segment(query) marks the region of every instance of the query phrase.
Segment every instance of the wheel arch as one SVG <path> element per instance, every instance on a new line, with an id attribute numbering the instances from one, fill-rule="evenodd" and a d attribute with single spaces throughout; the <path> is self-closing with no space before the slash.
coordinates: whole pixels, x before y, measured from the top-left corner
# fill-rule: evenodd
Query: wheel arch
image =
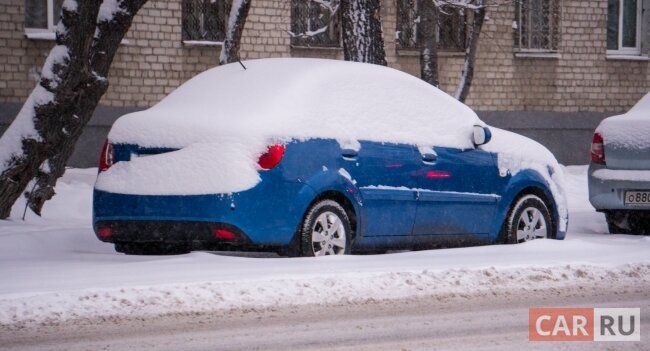
<path id="1" fill-rule="evenodd" d="M 350 226 L 352 230 L 352 240 L 356 237 L 358 226 L 357 215 L 355 207 L 350 199 L 341 192 L 337 190 L 325 190 L 317 195 L 309 204 L 301 222 L 304 221 L 304 217 L 315 204 L 321 201 L 326 200 L 331 200 L 336 202 L 343 207 L 350 222 Z"/>
<path id="2" fill-rule="evenodd" d="M 510 190 L 502 198 L 501 204 L 499 209 L 500 217 L 500 222 L 496 224 L 497 231 L 496 241 L 500 242 L 504 242 L 505 226 L 513 208 L 519 199 L 527 195 L 534 195 L 540 198 L 548 208 L 552 222 L 551 225 L 552 229 L 550 234 L 550 238 L 557 238 L 558 231 L 559 215 L 558 208 L 554 198 L 549 189 L 546 181 L 536 172 L 528 170 L 528 171 L 518 173 L 509 183 L 508 187 Z"/>

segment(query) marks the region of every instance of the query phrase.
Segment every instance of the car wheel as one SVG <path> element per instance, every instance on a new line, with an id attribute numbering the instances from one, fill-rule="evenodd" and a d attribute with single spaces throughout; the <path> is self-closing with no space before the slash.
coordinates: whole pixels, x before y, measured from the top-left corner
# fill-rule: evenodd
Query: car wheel
<path id="1" fill-rule="evenodd" d="M 349 254 L 351 247 L 351 236 L 352 232 L 351 228 L 350 221 L 343 207 L 336 202 L 331 200 L 323 200 L 313 205 L 307 212 L 304 219 L 301 231 L 301 256 L 314 256 L 337 255 Z"/>
<path id="2" fill-rule="evenodd" d="M 162 243 L 154 242 L 156 243 L 147 242 L 143 243 L 137 242 L 120 242 L 115 244 L 115 251 L 129 255 L 176 255 L 188 253 L 191 251 L 190 245 L 185 243 Z"/>
<path id="3" fill-rule="evenodd" d="M 552 222 L 548 208 L 542 199 L 534 195 L 530 194 L 521 197 L 516 200 L 509 213 L 504 227 L 505 231 L 505 239 L 506 243 L 514 244 L 532 240 L 551 237 L 552 229 Z"/>

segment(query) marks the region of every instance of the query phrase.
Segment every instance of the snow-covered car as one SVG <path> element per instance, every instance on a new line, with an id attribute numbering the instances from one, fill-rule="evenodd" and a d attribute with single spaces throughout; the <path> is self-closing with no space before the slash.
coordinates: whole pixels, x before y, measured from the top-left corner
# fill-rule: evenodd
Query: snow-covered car
<path id="1" fill-rule="evenodd" d="M 94 229 L 99 240 L 114 243 L 117 251 L 132 254 L 185 252 L 198 247 L 269 250 L 304 256 L 346 254 L 351 252 L 478 243 L 520 242 L 538 238 L 564 239 L 567 223 L 562 170 L 548 150 L 530 139 L 485 125 L 470 108 L 423 81 L 399 71 L 375 65 L 328 60 L 302 59 L 265 59 L 222 66 L 197 75 L 152 108 L 123 116 L 113 125 L 102 153 L 94 194 Z"/>
<path id="2" fill-rule="evenodd" d="M 634 106 L 627 113 L 604 119 L 596 129 L 591 146 L 591 159 L 588 175 L 589 198 L 591 203 L 597 211 L 604 212 L 610 233 L 637 234 L 650 234 L 650 93 L 648 93 Z"/>

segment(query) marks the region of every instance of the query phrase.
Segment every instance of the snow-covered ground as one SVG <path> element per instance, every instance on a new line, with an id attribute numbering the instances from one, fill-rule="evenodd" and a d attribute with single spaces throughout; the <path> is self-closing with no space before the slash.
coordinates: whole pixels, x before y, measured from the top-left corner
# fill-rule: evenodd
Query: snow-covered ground
<path id="1" fill-rule="evenodd" d="M 498 293 L 513 289 L 526 289 L 564 287 L 606 281 L 612 286 L 623 285 L 634 286 L 635 282 L 650 281 L 650 236 L 608 235 L 603 215 L 596 213 L 587 200 L 586 166 L 565 167 L 570 214 L 569 232 L 565 241 L 543 240 L 517 245 L 503 245 L 357 256 L 334 256 L 318 258 L 282 258 L 272 255 L 231 254 L 199 252 L 178 256 L 127 256 L 115 253 L 112 245 L 97 241 L 91 229 L 91 195 L 96 169 L 70 169 L 57 186 L 57 196 L 45 205 L 43 219 L 30 214 L 22 221 L 24 203 L 15 205 L 10 221 L 0 221 L 0 326 L 8 328 L 78 319 L 134 317 L 295 304 L 355 303 L 361 301 L 447 294 Z"/>

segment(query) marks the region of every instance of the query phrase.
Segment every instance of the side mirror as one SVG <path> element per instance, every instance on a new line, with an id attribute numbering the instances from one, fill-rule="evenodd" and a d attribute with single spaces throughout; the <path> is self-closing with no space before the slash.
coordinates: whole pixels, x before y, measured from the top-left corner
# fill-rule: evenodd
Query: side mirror
<path id="1" fill-rule="evenodd" d="M 489 128 L 478 125 L 473 126 L 473 143 L 477 146 L 483 145 L 487 143 L 491 140 L 492 134 Z"/>

